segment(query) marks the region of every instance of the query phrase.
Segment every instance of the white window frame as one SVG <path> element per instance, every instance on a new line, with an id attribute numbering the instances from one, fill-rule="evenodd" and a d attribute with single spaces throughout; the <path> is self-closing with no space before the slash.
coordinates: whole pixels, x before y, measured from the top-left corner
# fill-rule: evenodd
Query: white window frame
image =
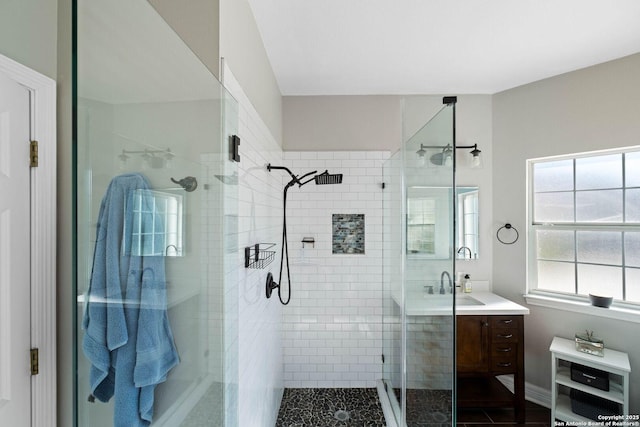
<path id="1" fill-rule="evenodd" d="M 640 146 L 634 146 L 608 150 L 595 151 L 582 153 L 531 159 L 527 159 L 527 243 L 526 247 L 527 253 L 527 293 L 524 297 L 529 304 L 590 315 L 640 323 L 640 304 L 628 303 L 617 301 L 608 309 L 593 307 L 590 303 L 588 297 L 575 294 L 567 294 L 537 289 L 537 256 L 536 231 L 547 229 L 562 230 L 582 230 L 580 229 L 619 231 L 640 231 L 640 224 L 556 224 L 533 224 L 534 203 L 533 182 L 533 170 L 534 164 L 544 161 L 567 160 L 611 154 L 617 154 L 636 151 L 640 151 Z"/>

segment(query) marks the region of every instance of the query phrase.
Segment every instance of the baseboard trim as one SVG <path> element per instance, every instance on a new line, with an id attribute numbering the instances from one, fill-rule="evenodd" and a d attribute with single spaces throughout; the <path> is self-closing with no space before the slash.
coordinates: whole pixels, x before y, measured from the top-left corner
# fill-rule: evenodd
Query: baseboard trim
<path id="1" fill-rule="evenodd" d="M 550 390 L 545 389 L 539 386 L 526 382 L 525 383 L 525 399 L 532 402 L 547 408 L 551 408 L 551 394 Z M 514 380 L 512 376 L 501 376 L 496 378 L 508 389 L 513 393 L 514 387 Z"/>

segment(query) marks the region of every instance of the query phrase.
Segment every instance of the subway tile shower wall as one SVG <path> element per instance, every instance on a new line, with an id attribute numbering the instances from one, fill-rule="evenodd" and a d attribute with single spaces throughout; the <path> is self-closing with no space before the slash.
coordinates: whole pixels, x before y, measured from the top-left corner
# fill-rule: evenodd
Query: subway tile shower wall
<path id="1" fill-rule="evenodd" d="M 287 204 L 287 227 L 292 286 L 291 303 L 282 309 L 284 372 L 284 387 L 375 387 L 376 380 L 381 378 L 382 320 L 382 165 L 389 153 L 378 151 L 284 152 L 284 165 L 299 175 L 315 170 L 321 173 L 328 169 L 330 174 L 343 173 L 342 185 L 315 185 L 313 181 L 301 188 L 295 187 L 289 188 Z M 333 214 L 364 214 L 365 232 L 365 254 L 332 254 L 332 218 Z M 302 243 L 303 237 L 313 237 L 315 244 Z M 289 180 L 289 176 L 283 176 L 283 185 Z"/>
<path id="2" fill-rule="evenodd" d="M 231 218 L 230 229 L 237 225 L 235 260 L 227 269 L 227 294 L 225 298 L 225 323 L 228 327 L 226 338 L 226 392 L 225 397 L 226 425 L 251 426 L 275 426 L 283 390 L 283 377 L 281 331 L 282 306 L 273 299 L 266 300 L 264 288 L 267 272 L 272 271 L 275 275 L 276 261 L 266 269 L 244 269 L 244 247 L 263 242 L 277 242 L 281 236 L 282 202 L 281 177 L 265 170 L 268 163 L 280 163 L 283 152 L 225 63 L 224 84 L 238 102 L 238 114 L 237 133 L 241 140 L 237 190 L 233 184 L 232 191 L 237 191 L 237 201 L 234 208 L 227 213 Z"/>

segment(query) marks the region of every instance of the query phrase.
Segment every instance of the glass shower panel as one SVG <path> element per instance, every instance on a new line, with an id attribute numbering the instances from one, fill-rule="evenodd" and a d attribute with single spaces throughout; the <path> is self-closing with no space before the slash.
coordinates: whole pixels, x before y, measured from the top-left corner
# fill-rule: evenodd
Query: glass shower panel
<path id="1" fill-rule="evenodd" d="M 402 221 L 404 209 L 402 200 L 404 196 L 402 174 L 402 159 L 401 152 L 397 151 L 383 164 L 383 180 L 385 184 L 383 194 L 383 332 L 383 384 L 394 418 L 398 421 L 402 419 L 401 402 L 401 395 L 398 391 L 402 389 L 403 383 L 402 314 L 403 287 L 402 283 L 404 263 L 403 250 L 404 234 Z"/>
<path id="2" fill-rule="evenodd" d="M 402 395 L 404 419 L 408 427 L 437 423 L 455 425 L 454 394 L 455 385 L 454 318 L 455 274 L 454 258 L 456 205 L 455 200 L 454 165 L 455 161 L 454 124 L 455 106 L 451 104 L 444 107 L 403 145 L 404 188 L 408 210 L 406 216 L 407 243 L 405 252 L 403 318 L 405 334 L 405 385 Z M 412 239 L 420 239 L 421 244 L 416 246 Z"/>
<path id="3" fill-rule="evenodd" d="M 383 290 L 384 319 L 383 326 L 383 384 L 397 426 L 410 426 L 455 424 L 455 306 L 455 289 L 454 232 L 456 213 L 454 167 L 455 159 L 446 160 L 447 153 L 455 150 L 454 138 L 455 108 L 453 104 L 444 107 L 426 124 L 405 142 L 401 149 L 382 165 L 385 187 L 383 198 L 384 265 Z"/>
<path id="4" fill-rule="evenodd" d="M 228 339 L 235 315 L 232 294 L 225 289 L 225 272 L 237 247 L 235 239 L 237 167 L 228 157 L 229 136 L 237 130 L 237 104 L 224 88 L 145 0 L 77 0 L 76 59 L 76 153 L 77 249 L 76 426 L 146 425 L 161 426 L 232 426 L 236 403 L 229 398 L 237 381 L 234 365 L 226 363 L 233 358 L 235 340 Z"/>

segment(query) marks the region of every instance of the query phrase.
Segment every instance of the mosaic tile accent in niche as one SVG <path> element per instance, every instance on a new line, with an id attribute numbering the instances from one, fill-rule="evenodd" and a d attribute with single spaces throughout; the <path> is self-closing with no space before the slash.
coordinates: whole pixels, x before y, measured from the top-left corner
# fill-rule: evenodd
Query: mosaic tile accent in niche
<path id="1" fill-rule="evenodd" d="M 333 232 L 332 249 L 333 254 L 365 254 L 365 223 L 364 214 L 332 214 L 332 228 Z"/>

